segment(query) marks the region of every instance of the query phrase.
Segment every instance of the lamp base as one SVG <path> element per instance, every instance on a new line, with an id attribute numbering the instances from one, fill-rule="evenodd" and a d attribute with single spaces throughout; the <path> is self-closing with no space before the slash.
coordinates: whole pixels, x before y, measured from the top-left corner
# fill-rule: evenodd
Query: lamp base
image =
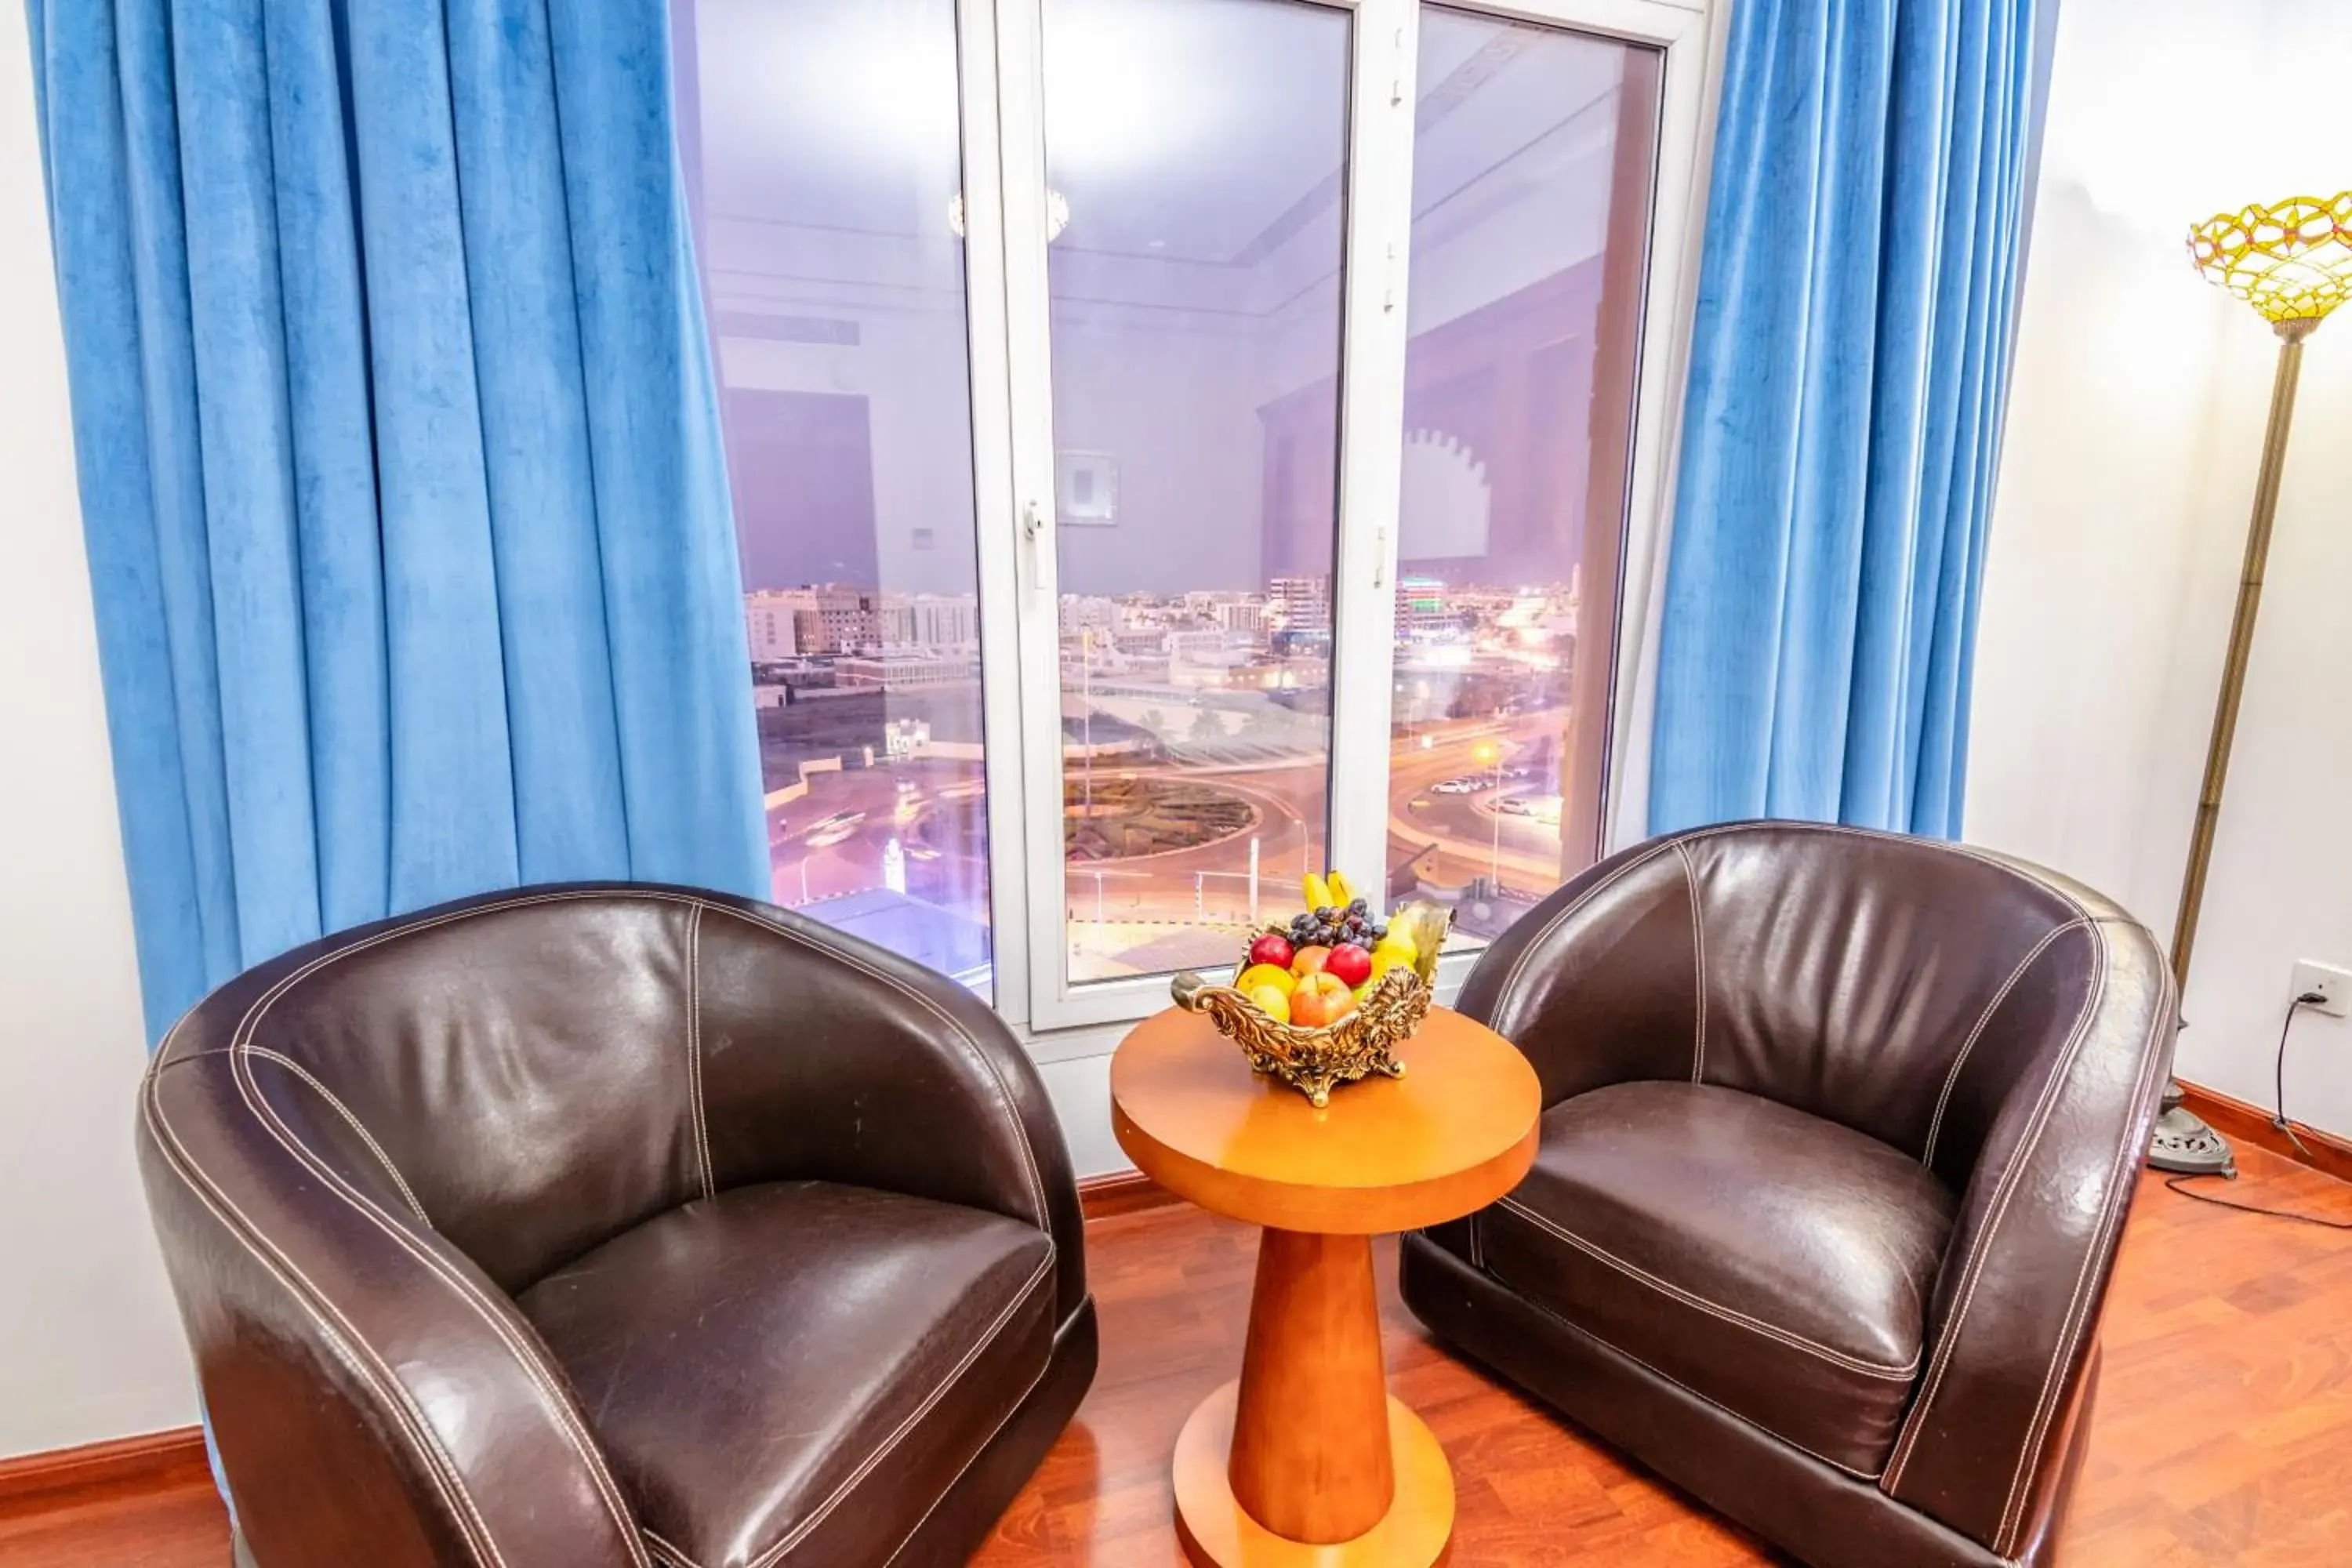
<path id="1" fill-rule="evenodd" d="M 2147 1163 L 2156 1170 L 2180 1174 L 2236 1176 L 2237 1171 L 2231 1145 L 2204 1121 L 2184 1108 L 2178 1082 L 2168 1085 L 2162 1111 L 2152 1129 Z"/>

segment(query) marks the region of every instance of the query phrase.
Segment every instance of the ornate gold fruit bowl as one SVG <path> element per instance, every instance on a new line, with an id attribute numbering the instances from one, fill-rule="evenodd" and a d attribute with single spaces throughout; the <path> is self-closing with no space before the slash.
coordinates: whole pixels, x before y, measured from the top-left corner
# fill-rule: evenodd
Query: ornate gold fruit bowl
<path id="1" fill-rule="evenodd" d="M 1206 1014 L 1220 1032 L 1235 1042 L 1253 1069 L 1298 1089 L 1318 1109 L 1328 1106 L 1332 1088 L 1377 1073 L 1402 1077 L 1406 1065 L 1393 1054 L 1424 1022 L 1432 1001 L 1436 961 L 1452 917 L 1443 906 L 1423 903 L 1406 906 L 1391 920 L 1391 930 L 1404 925 L 1416 943 L 1413 965 L 1391 969 L 1364 994 L 1354 1010 L 1332 1024 L 1311 1027 L 1278 1021 L 1257 1007 L 1241 991 L 1189 971 L 1175 975 L 1171 987 L 1174 1001 L 1186 1010 Z"/>

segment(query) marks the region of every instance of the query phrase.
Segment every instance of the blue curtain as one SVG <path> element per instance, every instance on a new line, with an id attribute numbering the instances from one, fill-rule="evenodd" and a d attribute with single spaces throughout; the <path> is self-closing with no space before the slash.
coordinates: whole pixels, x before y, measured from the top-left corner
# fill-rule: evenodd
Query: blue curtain
<path id="1" fill-rule="evenodd" d="M 1741 0 L 1734 11 L 1710 193 L 1661 638 L 1650 787 L 1651 830 L 1755 816 L 1830 820 L 1948 837 L 1960 828 L 1973 634 L 2010 350 L 2035 96 L 2036 0 Z"/>
<path id="2" fill-rule="evenodd" d="M 28 0 L 82 495 L 148 1022 L 157 1033 L 212 984 L 319 933 L 481 889 L 559 879 L 634 876 L 765 895 L 766 859 L 739 578 L 709 355 L 676 173 L 662 0 Z"/>

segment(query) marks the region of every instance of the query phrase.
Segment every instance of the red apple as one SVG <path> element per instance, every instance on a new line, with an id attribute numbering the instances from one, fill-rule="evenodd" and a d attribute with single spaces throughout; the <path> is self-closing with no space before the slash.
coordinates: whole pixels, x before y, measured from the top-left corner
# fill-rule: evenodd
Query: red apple
<path id="1" fill-rule="evenodd" d="M 1337 1022 L 1356 1009 L 1356 1000 L 1349 986 L 1328 973 L 1314 973 L 1300 978 L 1290 997 L 1290 1022 L 1303 1027 L 1318 1028 Z"/>
<path id="2" fill-rule="evenodd" d="M 1294 956 L 1294 948 L 1286 937 L 1277 932 L 1269 931 L 1260 935 L 1250 944 L 1247 954 L 1247 965 L 1269 964 L 1288 971 Z"/>
<path id="3" fill-rule="evenodd" d="M 1331 949 L 1322 945 L 1307 945 L 1295 950 L 1290 965 L 1292 973 L 1301 976 L 1320 973 L 1324 968 Z"/>
<path id="4" fill-rule="evenodd" d="M 1370 976 L 1371 958 L 1368 949 L 1354 943 L 1340 943 L 1331 949 L 1326 961 L 1324 972 L 1337 978 L 1350 988 L 1362 984 Z"/>

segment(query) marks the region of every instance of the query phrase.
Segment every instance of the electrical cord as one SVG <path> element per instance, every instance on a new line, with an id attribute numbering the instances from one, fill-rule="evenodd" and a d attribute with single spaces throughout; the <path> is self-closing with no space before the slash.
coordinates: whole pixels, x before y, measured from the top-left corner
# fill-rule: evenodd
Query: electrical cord
<path id="1" fill-rule="evenodd" d="M 2168 1177 L 2164 1184 L 2168 1189 L 2189 1199 L 2245 1213 L 2295 1221 L 2337 1231 L 2352 1231 L 2352 1221 L 2336 1220 L 2298 1211 L 2242 1203 L 2189 1188 L 2182 1184 L 2192 1181 L 2212 1179 L 2211 1175 L 2183 1174 Z"/>
<path id="2" fill-rule="evenodd" d="M 2319 991 L 2306 991 L 2294 999 L 2284 1016 L 2280 1037 L 2274 1055 L 2274 1128 L 2283 1132 L 2308 1163 L 2315 1158 L 2297 1135 L 2294 1123 L 2286 1114 L 2284 1105 L 2284 1066 L 2289 1033 L 2298 1011 L 2305 1005 L 2316 1005 L 2326 999 Z"/>
<path id="3" fill-rule="evenodd" d="M 2295 1125 L 2286 1114 L 2284 1103 L 2284 1062 L 2291 1027 L 2300 1009 L 2324 1002 L 2325 996 L 2317 991 L 2306 991 L 2292 1001 L 2284 1016 L 2274 1060 L 2274 1102 L 2273 1127 L 2284 1133 L 2308 1162 L 2314 1160 L 2310 1151 L 2298 1135 Z M 2189 1188 L 2182 1184 L 2209 1177 L 2185 1173 L 2167 1178 L 2166 1188 L 2191 1199 L 2236 1211 L 2291 1220 L 2339 1231 L 2352 1231 L 2352 1220 L 2340 1221 L 2302 1212 L 2238 1202 Z M 2235 1180 L 2234 1172 L 2227 1179 Z"/>

